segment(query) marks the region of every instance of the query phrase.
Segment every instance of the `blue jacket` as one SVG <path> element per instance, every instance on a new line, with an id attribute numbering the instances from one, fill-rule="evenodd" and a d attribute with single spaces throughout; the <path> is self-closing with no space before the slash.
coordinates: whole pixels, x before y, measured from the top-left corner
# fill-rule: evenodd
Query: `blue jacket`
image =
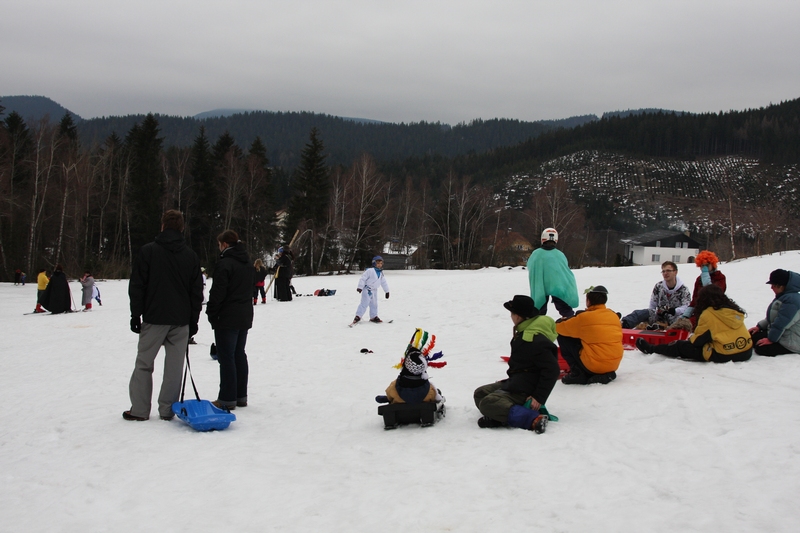
<path id="1" fill-rule="evenodd" d="M 766 317 L 758 323 L 758 327 L 762 330 L 768 331 L 768 339 L 773 342 L 779 343 L 784 347 L 794 353 L 800 353 L 800 274 L 789 271 L 789 281 L 786 286 L 784 292 L 777 296 L 770 304 L 767 310 Z"/>

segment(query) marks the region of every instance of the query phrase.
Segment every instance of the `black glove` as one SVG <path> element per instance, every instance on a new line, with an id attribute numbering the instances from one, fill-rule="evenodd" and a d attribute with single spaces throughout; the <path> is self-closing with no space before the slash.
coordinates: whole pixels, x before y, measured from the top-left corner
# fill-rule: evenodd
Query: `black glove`
<path id="1" fill-rule="evenodd" d="M 130 323 L 130 327 L 131 331 L 137 334 L 140 334 L 141 330 L 141 321 L 140 317 L 132 317 Z"/>
<path id="2" fill-rule="evenodd" d="M 390 293 L 388 292 L 386 293 L 385 294 L 385 298 L 388 299 L 389 299 L 390 295 Z"/>
<path id="3" fill-rule="evenodd" d="M 671 307 L 666 310 L 666 312 L 667 314 L 674 315 L 676 314 L 676 309 L 675 307 Z"/>
<path id="4" fill-rule="evenodd" d="M 192 337 L 196 335 L 199 329 L 199 328 L 198 324 L 194 324 L 189 326 L 189 333 L 190 337 Z"/>
<path id="5" fill-rule="evenodd" d="M 362 292 L 362 289 L 361 288 L 357 288 L 357 292 L 360 293 Z"/>

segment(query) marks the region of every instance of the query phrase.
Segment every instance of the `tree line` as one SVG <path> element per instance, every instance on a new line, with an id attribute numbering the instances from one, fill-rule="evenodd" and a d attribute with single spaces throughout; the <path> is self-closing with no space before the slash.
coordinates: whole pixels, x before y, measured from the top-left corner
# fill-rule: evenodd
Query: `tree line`
<path id="1" fill-rule="evenodd" d="M 730 151 L 792 159 L 786 140 L 796 134 L 798 101 L 760 110 L 703 117 L 657 113 L 608 118 L 569 130 L 551 131 L 519 145 L 450 158 L 436 153 L 398 161 L 380 160 L 364 149 L 346 163 L 333 162 L 321 129 L 312 126 L 292 168 L 269 161 L 270 148 L 258 135 L 244 145 L 227 131 L 211 137 L 201 122 L 188 146 L 169 145 L 164 138 L 159 117 L 149 114 L 129 127 L 122 138 L 114 131 L 98 142 L 84 143 L 70 113 L 54 124 L 45 119 L 30 124 L 14 111 L 0 121 L 0 274 L 7 281 L 17 267 L 30 273 L 62 263 L 69 273 L 88 269 L 105 277 L 127 277 L 135 252 L 158 233 L 161 212 L 175 207 L 187 216 L 186 240 L 212 272 L 217 255 L 215 236 L 226 227 L 238 231 L 253 256 L 268 257 L 295 234 L 296 269 L 299 274 L 352 270 L 368 264 L 372 256 L 386 249 L 411 256 L 410 263 L 419 268 L 462 268 L 518 263 L 521 258 L 506 247 L 518 245 L 515 235 L 526 236 L 535 245 L 542 229 L 551 225 L 559 228 L 561 246 L 573 266 L 614 263 L 619 251 L 618 237 L 635 230 L 629 220 L 619 221 L 613 205 L 599 197 L 580 195 L 563 179 L 547 179 L 510 206 L 507 191 L 497 189 L 500 182 L 507 188 L 511 169 L 531 169 L 540 161 L 574 147 L 601 142 L 619 152 L 652 150 L 666 158 L 674 144 L 712 155 Z M 677 129 L 689 135 L 678 143 Z M 727 124 L 715 131 L 710 124 Z M 686 132 L 707 131 L 696 137 Z"/>

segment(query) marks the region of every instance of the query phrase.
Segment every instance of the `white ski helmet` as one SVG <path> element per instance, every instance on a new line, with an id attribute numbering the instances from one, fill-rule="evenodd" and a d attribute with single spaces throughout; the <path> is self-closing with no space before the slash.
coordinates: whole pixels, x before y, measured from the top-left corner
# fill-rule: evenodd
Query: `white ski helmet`
<path id="1" fill-rule="evenodd" d="M 544 242 L 551 240 L 557 243 L 558 241 L 558 232 L 553 228 L 546 228 L 541 235 L 541 241 Z"/>

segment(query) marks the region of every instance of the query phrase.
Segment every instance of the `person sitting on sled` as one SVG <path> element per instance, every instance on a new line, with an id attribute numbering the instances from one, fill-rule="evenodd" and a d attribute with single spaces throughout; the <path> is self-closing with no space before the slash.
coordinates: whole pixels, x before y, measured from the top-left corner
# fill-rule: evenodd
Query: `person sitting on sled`
<path id="1" fill-rule="evenodd" d="M 694 285 L 693 296 L 688 308 L 684 311 L 683 316 L 691 321 L 692 327 L 696 326 L 698 317 L 694 312 L 694 307 L 696 306 L 698 294 L 703 287 L 713 284 L 721 288 L 724 294 L 726 291 L 726 278 L 724 274 L 718 270 L 719 259 L 712 251 L 704 250 L 699 253 L 695 259 L 696 266 L 701 269 L 701 274 L 697 277 Z"/>
<path id="2" fill-rule="evenodd" d="M 357 292 L 361 294 L 361 301 L 357 309 L 353 323 L 358 323 L 369 306 L 370 313 L 370 321 L 377 323 L 383 322 L 378 316 L 378 286 L 380 285 L 385 293 L 385 298 L 388 299 L 390 295 L 389 288 L 385 275 L 383 273 L 383 260 L 381 256 L 375 256 L 372 260 L 372 268 L 368 268 L 360 278 L 357 287 Z"/>
<path id="3" fill-rule="evenodd" d="M 553 389 L 560 373 L 555 342 L 557 336 L 553 319 L 539 313 L 531 297 L 524 295 L 517 295 L 503 305 L 511 313 L 510 317 L 514 325 L 506 379 L 479 387 L 474 391 L 473 398 L 476 406 L 483 416 L 478 421 L 478 427 L 487 428 L 508 426 L 531 430 L 541 434 L 545 431 L 548 417 L 544 410 L 544 405 Z M 530 409 L 524 406 L 530 400 Z"/>
<path id="4" fill-rule="evenodd" d="M 671 261 L 667 261 L 661 264 L 662 281 L 656 283 L 651 294 L 649 308 L 636 310 L 622 318 L 621 323 L 623 328 L 631 329 L 644 322 L 651 326 L 661 323 L 667 326 L 671 325 L 683 315 L 691 301 L 691 293 L 677 275 L 678 271 L 677 265 Z"/>
<path id="5" fill-rule="evenodd" d="M 578 312 L 574 317 L 559 320 L 556 324 L 556 330 L 558 334 L 558 341 L 562 356 L 570 366 L 570 373 L 562 378 L 563 384 L 589 384 L 596 383 L 607 384 L 616 378 L 616 373 L 623 356 L 622 329 L 618 315 L 606 306 L 608 292 L 605 287 L 598 285 L 585 290 L 587 310 Z"/>
<path id="6" fill-rule="evenodd" d="M 755 344 L 755 351 L 757 355 L 768 356 L 774 356 L 792 353 L 800 353 L 800 274 L 787 270 L 779 269 L 771 272 L 768 283 L 776 296 L 768 307 L 765 318 L 759 321 L 757 325 L 749 330 Z"/>
<path id="7" fill-rule="evenodd" d="M 750 359 L 753 349 L 753 342 L 750 334 L 744 324 L 745 312 L 717 286 L 712 284 L 702 288 L 697 299 L 696 313 L 699 317 L 696 329 L 688 340 L 679 340 L 663 345 L 652 345 L 642 337 L 636 339 L 636 347 L 644 354 L 656 353 L 669 357 L 705 362 L 724 363 L 730 361 L 745 361 Z"/>
<path id="8" fill-rule="evenodd" d="M 403 358 L 399 364 L 394 367 L 401 370 L 398 378 L 390 383 L 386 390 L 386 396 L 377 396 L 375 400 L 381 403 L 407 403 L 411 404 L 427 402 L 443 403 L 444 399 L 439 390 L 429 380 L 427 373 L 428 366 L 439 368 L 445 366 L 447 362 L 437 361 L 443 356 L 442 352 L 432 353 L 437 338 L 420 328 L 416 328 Z"/>

